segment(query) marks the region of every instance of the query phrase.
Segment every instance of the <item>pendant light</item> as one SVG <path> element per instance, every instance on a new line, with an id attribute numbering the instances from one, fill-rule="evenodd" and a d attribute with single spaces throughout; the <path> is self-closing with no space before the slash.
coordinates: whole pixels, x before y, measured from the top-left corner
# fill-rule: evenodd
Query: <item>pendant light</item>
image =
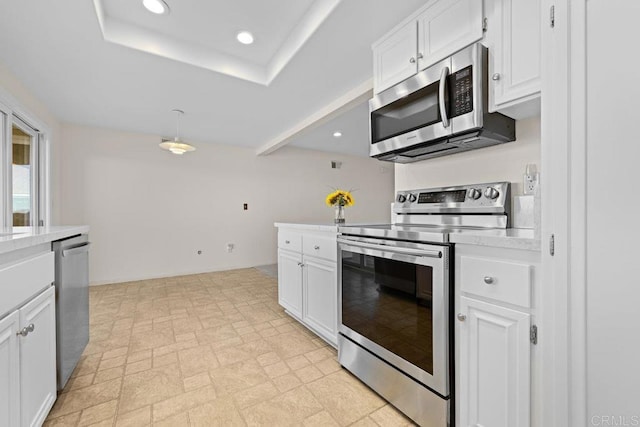
<path id="1" fill-rule="evenodd" d="M 178 109 L 174 109 L 173 112 L 177 114 L 176 123 L 176 137 L 172 140 L 162 140 L 164 141 L 158 145 L 162 148 L 169 151 L 174 154 L 178 155 L 182 155 L 186 152 L 191 152 L 197 149 L 193 146 L 184 142 L 179 139 L 179 124 L 180 118 L 184 113 L 184 111 Z"/>

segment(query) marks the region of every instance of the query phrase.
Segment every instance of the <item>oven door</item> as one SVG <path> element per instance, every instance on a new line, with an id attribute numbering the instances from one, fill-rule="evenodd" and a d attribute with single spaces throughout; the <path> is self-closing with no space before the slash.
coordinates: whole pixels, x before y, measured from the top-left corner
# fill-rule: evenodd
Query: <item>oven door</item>
<path id="1" fill-rule="evenodd" d="M 415 379 L 445 398 L 449 395 L 449 320 L 450 301 L 449 278 L 449 247 L 441 246 L 347 236 L 338 238 L 340 253 L 339 332 L 343 335 Z"/>
<path id="2" fill-rule="evenodd" d="M 370 156 L 374 157 L 404 149 L 429 141 L 434 141 L 448 138 L 452 133 L 452 128 L 448 119 L 449 99 L 448 78 L 451 68 L 451 59 L 449 58 L 432 66 L 391 88 L 384 91 L 369 101 L 370 113 Z"/>

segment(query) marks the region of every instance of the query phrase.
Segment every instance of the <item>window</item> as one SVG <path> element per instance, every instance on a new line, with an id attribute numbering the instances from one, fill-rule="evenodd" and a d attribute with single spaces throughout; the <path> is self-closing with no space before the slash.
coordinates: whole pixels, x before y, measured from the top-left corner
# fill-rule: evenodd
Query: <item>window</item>
<path id="1" fill-rule="evenodd" d="M 47 205 L 48 197 L 45 184 L 46 158 L 46 140 L 44 134 L 26 120 L 24 120 L 4 105 L 0 104 L 0 157 L 2 161 L 0 165 L 2 184 L 1 188 L 2 226 L 6 228 L 14 226 L 32 226 L 45 225 L 48 212 Z"/>

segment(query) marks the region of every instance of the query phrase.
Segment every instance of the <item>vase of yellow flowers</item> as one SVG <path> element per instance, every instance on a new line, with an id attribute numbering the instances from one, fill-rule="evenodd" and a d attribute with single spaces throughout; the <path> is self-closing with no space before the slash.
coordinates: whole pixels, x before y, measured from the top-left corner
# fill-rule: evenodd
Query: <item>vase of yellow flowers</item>
<path id="1" fill-rule="evenodd" d="M 342 190 L 338 189 L 333 192 L 327 195 L 326 200 L 326 204 L 329 206 L 333 206 L 335 210 L 335 215 L 334 220 L 336 224 L 341 224 L 345 223 L 345 215 L 344 208 L 348 206 L 354 206 L 354 200 L 352 195 L 350 191 Z"/>

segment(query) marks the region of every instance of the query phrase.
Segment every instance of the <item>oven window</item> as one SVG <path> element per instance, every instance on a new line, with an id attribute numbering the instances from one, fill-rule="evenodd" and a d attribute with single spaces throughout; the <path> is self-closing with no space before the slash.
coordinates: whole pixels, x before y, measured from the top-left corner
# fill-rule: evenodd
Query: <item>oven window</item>
<path id="1" fill-rule="evenodd" d="M 399 135 L 427 126 L 441 122 L 441 115 L 439 105 L 439 82 L 436 82 L 409 95 L 376 110 L 371 113 L 372 144 Z M 448 90 L 445 98 L 448 104 Z"/>
<path id="2" fill-rule="evenodd" d="M 431 267 L 354 253 L 342 250 L 342 323 L 351 329 L 425 371 L 433 375 L 433 336 L 432 305 L 433 271 Z"/>

